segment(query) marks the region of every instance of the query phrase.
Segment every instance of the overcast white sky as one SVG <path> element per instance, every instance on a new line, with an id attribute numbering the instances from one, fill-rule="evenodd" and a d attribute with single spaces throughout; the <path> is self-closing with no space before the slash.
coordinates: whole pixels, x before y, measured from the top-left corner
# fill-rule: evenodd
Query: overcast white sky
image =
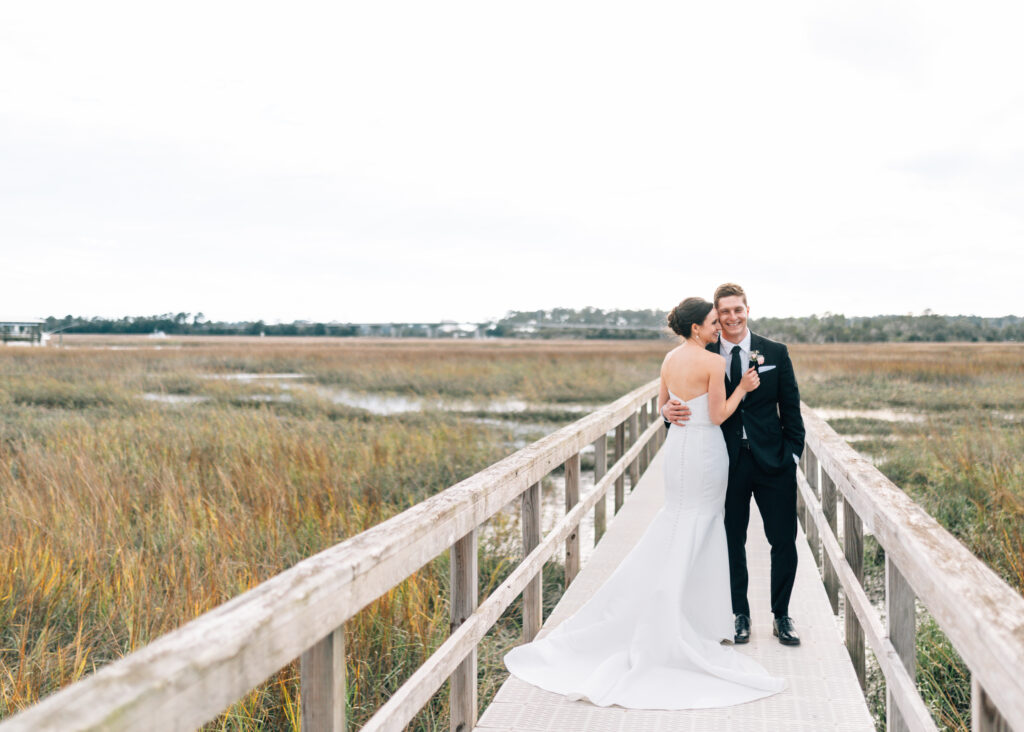
<path id="1" fill-rule="evenodd" d="M 487 318 L 512 310 L 556 307 L 669 308 L 687 295 L 708 295 L 723 280 L 745 285 L 754 315 L 919 313 L 1021 314 L 1024 214 L 1024 5 L 1018 2 L 578 2 L 190 2 L 33 2 L 0 5 L 0 316 L 108 315 L 203 311 L 210 319 L 383 321 Z"/>

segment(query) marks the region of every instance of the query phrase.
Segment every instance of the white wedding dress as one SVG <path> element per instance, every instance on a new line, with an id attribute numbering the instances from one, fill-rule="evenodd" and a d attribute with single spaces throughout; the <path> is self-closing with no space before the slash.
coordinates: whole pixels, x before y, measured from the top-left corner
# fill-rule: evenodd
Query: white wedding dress
<path id="1" fill-rule="evenodd" d="M 671 425 L 664 446 L 665 504 L 629 555 L 581 609 L 539 640 L 515 648 L 505 656 L 505 665 L 514 676 L 541 688 L 602 706 L 616 705 L 628 708 L 674 710 L 734 705 L 769 696 L 784 689 L 784 679 L 770 676 L 760 664 L 720 641 L 734 638 L 727 548 L 723 517 L 729 461 L 721 429 L 709 420 L 707 393 L 687 402 L 692 414 L 685 427 Z"/>

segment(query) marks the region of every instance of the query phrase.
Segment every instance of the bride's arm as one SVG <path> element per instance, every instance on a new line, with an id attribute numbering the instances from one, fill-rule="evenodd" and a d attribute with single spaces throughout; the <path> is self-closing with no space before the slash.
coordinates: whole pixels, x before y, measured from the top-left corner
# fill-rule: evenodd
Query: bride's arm
<path id="1" fill-rule="evenodd" d="M 664 360 L 660 372 L 660 385 L 658 401 L 658 409 L 659 415 L 663 414 L 662 410 L 665 405 L 670 399 L 669 393 L 665 377 L 665 366 L 668 360 L 668 354 Z"/>
<path id="2" fill-rule="evenodd" d="M 740 383 L 729 398 L 725 398 L 725 363 L 723 359 L 717 359 L 711 367 L 708 389 L 709 397 L 709 415 L 712 422 L 719 426 L 732 415 L 742 400 L 746 393 L 757 388 L 760 382 L 755 368 L 750 368 L 743 376 Z"/>

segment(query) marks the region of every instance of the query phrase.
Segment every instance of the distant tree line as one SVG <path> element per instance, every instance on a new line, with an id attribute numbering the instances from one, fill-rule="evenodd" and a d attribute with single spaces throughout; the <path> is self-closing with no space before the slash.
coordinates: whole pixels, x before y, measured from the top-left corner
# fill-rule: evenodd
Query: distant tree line
<path id="1" fill-rule="evenodd" d="M 792 343 L 894 342 L 931 342 L 964 341 L 975 342 L 1024 341 L 1024 318 L 1016 316 L 995 317 L 939 315 L 927 311 L 919 315 L 888 315 L 853 317 L 829 313 L 804 317 L 751 319 L 751 328 L 764 336 Z M 291 323 L 266 323 L 262 320 L 238 322 L 208 321 L 201 312 L 168 314 L 147 316 L 129 316 L 117 319 L 100 318 L 50 317 L 45 320 L 45 331 L 61 330 L 68 333 L 121 334 L 144 334 L 160 331 L 170 335 L 240 335 L 353 337 L 361 335 L 452 336 L 442 327 L 408 323 L 372 324 L 295 321 Z M 667 312 L 656 310 L 605 310 L 589 307 L 581 309 L 559 308 L 551 310 L 513 311 L 497 321 L 479 324 L 481 332 L 493 337 L 618 339 L 654 339 L 671 336 L 666 324 Z"/>
<path id="2" fill-rule="evenodd" d="M 176 313 L 147 316 L 128 316 L 116 319 L 94 317 L 86 318 L 67 315 L 62 318 L 48 317 L 44 322 L 44 329 L 51 332 L 59 329 L 65 333 L 114 334 L 146 334 L 161 332 L 171 335 L 247 335 L 324 336 L 355 336 L 360 334 L 359 326 L 351 324 L 327 323 L 300 321 L 268 324 L 261 320 L 236 322 L 212 321 L 206 320 L 203 314 Z"/>
<path id="3" fill-rule="evenodd" d="M 750 319 L 751 328 L 761 335 L 786 342 L 807 343 L 879 342 L 931 342 L 964 341 L 977 342 L 1024 341 L 1024 318 L 1015 316 L 988 318 L 977 316 L 946 316 L 926 311 L 919 315 L 888 315 L 853 317 L 830 313 L 802 317 Z M 581 310 L 561 309 L 542 311 L 522 311 L 510 313 L 486 332 L 490 334 L 512 336 L 524 334 L 534 337 L 639 338 L 656 338 L 670 335 L 666 324 L 667 312 L 657 310 L 605 310 L 586 308 Z"/>

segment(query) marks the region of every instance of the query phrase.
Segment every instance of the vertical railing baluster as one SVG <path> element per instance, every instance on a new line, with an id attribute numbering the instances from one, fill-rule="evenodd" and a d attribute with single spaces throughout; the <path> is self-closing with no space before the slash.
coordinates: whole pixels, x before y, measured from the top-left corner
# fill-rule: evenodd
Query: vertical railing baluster
<path id="1" fill-rule="evenodd" d="M 344 626 L 340 626 L 301 655 L 300 660 L 301 707 L 302 729 L 308 732 L 344 732 L 346 725 L 345 709 L 346 697 Z"/>
<path id="2" fill-rule="evenodd" d="M 976 678 L 972 675 L 971 724 L 971 732 L 1013 732 L 1012 728 L 999 712 L 992 701 Z"/>
<path id="3" fill-rule="evenodd" d="M 473 614 L 478 604 L 478 569 L 477 530 L 475 528 L 453 545 L 450 554 L 451 619 L 450 630 L 452 633 Z M 475 646 L 450 677 L 450 732 L 470 732 L 477 724 L 477 650 Z"/>
<path id="4" fill-rule="evenodd" d="M 648 466 L 653 459 L 655 454 L 660 446 L 659 438 L 662 432 L 657 432 L 647 444 L 648 458 Z M 659 414 L 658 416 L 657 405 L 658 397 L 656 396 L 650 400 L 649 417 L 649 422 L 643 426 L 645 430 L 651 422 L 662 420 Z"/>
<path id="5" fill-rule="evenodd" d="M 639 414 L 637 434 L 633 438 L 634 443 L 639 435 L 641 430 L 647 427 L 648 421 L 648 405 L 646 402 L 641 405 Z M 648 464 L 648 449 L 646 445 L 640 450 L 639 461 L 639 474 L 646 472 Z"/>
<path id="6" fill-rule="evenodd" d="M 837 524 L 837 494 L 835 483 L 823 468 L 820 473 L 821 481 L 821 499 L 824 516 L 834 538 L 838 539 Z M 826 590 L 834 615 L 839 613 L 839 581 L 837 572 L 828 556 L 823 552 L 822 560 L 823 564 L 823 577 Z"/>
<path id="7" fill-rule="evenodd" d="M 565 508 L 567 514 L 579 501 L 580 467 L 580 453 L 576 453 L 565 462 Z M 565 586 L 568 587 L 580 570 L 580 552 L 579 525 L 577 524 L 566 539 L 565 576 Z"/>
<path id="8" fill-rule="evenodd" d="M 617 425 L 615 429 L 615 462 L 617 462 L 625 455 L 625 422 Z M 624 502 L 625 470 L 615 480 L 614 512 L 617 513 L 621 508 Z"/>
<path id="9" fill-rule="evenodd" d="M 629 447 L 632 447 L 637 441 L 639 433 L 639 420 L 637 411 L 633 411 L 628 420 L 629 424 Z M 630 489 L 634 491 L 639 480 L 639 456 L 629 463 Z"/>
<path id="10" fill-rule="evenodd" d="M 886 606 L 889 638 L 911 679 L 916 679 L 916 627 L 915 594 L 905 578 L 887 554 L 885 563 L 886 577 Z M 891 693 L 887 691 L 886 708 L 887 732 L 909 732 L 909 727 L 900 712 Z"/>
<path id="11" fill-rule="evenodd" d="M 863 531 L 861 519 L 855 512 L 853 507 L 844 497 L 843 504 L 844 526 L 843 537 L 845 558 L 858 582 L 863 586 Z M 865 642 L 863 630 L 849 602 L 847 600 L 844 617 L 846 645 L 862 689 L 867 692 L 865 666 Z"/>
<path id="12" fill-rule="evenodd" d="M 541 538 L 541 485 L 539 482 L 532 485 L 522 494 L 521 521 L 524 558 L 539 545 Z M 523 605 L 523 642 L 531 642 L 542 627 L 542 569 L 525 587 L 522 595 Z"/>
<path id="13" fill-rule="evenodd" d="M 813 518 L 811 507 L 805 505 L 805 514 L 804 525 L 807 539 L 817 566 L 821 567 L 821 544 L 817 525 Z M 818 494 L 819 481 L 818 476 L 818 460 L 815 454 L 805 449 L 806 459 L 806 475 L 808 483 L 816 498 L 820 498 Z"/>
<path id="14" fill-rule="evenodd" d="M 806 508 L 802 493 L 798 489 L 796 494 L 797 514 L 798 520 L 806 535 L 807 525 L 805 517 L 806 512 Z M 807 473 L 807 462 L 809 450 L 806 446 L 799 460 L 799 467 L 806 477 Z"/>
<path id="15" fill-rule="evenodd" d="M 607 435 L 603 434 L 593 443 L 595 456 L 594 461 L 594 486 L 598 484 L 605 475 L 607 470 Z M 606 529 L 607 497 L 607 493 L 596 502 L 594 510 L 594 539 L 595 545 L 599 542 Z"/>

